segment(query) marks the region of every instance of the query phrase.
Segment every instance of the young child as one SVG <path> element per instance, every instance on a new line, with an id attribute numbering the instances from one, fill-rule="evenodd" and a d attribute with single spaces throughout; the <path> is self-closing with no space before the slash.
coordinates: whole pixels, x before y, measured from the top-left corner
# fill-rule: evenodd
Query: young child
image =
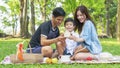
<path id="1" fill-rule="evenodd" d="M 66 46 L 63 54 L 66 55 L 73 55 L 73 52 L 76 46 L 77 46 L 77 42 L 76 42 L 73 40 L 69 39 L 70 34 L 71 35 L 76 37 L 80 37 L 79 36 L 78 34 L 74 32 L 75 24 L 73 19 L 71 18 L 67 18 L 64 23 L 65 31 L 64 36 L 66 37 L 65 44 L 66 42 Z"/>

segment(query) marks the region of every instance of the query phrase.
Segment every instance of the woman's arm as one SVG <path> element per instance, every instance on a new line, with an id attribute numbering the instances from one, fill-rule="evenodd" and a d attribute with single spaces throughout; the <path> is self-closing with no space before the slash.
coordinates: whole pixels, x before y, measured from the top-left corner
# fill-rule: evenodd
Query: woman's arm
<path id="1" fill-rule="evenodd" d="M 71 36 L 68 38 L 77 42 L 83 42 L 86 41 L 82 38 L 79 38 L 74 36 Z"/>

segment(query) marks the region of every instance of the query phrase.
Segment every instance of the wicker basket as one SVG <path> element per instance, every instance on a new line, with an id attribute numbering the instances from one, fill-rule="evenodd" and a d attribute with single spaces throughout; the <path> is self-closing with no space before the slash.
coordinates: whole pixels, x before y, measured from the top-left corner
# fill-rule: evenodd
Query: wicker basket
<path id="1" fill-rule="evenodd" d="M 22 61 L 17 58 L 17 54 L 12 54 L 10 55 L 10 59 L 12 63 L 23 63 L 30 64 L 33 63 L 31 64 L 36 63 L 42 63 L 43 61 L 43 55 L 42 54 L 38 54 L 34 53 L 36 54 L 32 53 L 32 50 L 30 44 L 29 45 L 30 49 L 30 53 L 23 53 L 23 59 L 25 60 Z"/>
<path id="2" fill-rule="evenodd" d="M 21 61 L 15 57 L 18 55 L 14 54 L 10 55 L 11 62 L 14 63 L 23 63 L 30 64 L 28 63 L 32 64 L 37 63 L 41 63 L 43 60 L 43 55 L 41 54 L 34 54 L 28 53 L 24 53 L 23 56 L 24 60 L 22 61 Z"/>

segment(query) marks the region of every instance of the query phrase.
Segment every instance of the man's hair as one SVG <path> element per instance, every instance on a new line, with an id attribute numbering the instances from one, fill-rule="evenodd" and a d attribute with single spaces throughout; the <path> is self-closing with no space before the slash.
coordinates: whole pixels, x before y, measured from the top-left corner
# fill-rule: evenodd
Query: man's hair
<path id="1" fill-rule="evenodd" d="M 58 7 L 54 9 L 52 15 L 55 17 L 61 16 L 65 17 L 66 14 L 63 8 L 59 7 Z"/>

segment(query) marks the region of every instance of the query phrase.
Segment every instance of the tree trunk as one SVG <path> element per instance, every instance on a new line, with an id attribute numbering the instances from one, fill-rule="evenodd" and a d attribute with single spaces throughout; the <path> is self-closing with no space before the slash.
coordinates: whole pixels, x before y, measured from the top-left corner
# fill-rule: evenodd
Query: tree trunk
<path id="1" fill-rule="evenodd" d="M 44 4 L 43 2 L 44 5 L 42 7 L 40 3 L 39 0 L 38 0 L 39 4 L 39 6 L 41 6 L 40 8 L 42 15 L 42 22 L 46 21 L 46 4 L 47 6 L 46 2 L 47 4 L 47 0 L 44 0 Z"/>
<path id="2" fill-rule="evenodd" d="M 27 19 L 25 25 L 25 33 L 24 38 L 29 38 L 30 36 L 29 32 L 28 31 L 29 20 L 29 16 L 27 16 Z"/>
<path id="3" fill-rule="evenodd" d="M 23 37 L 27 38 L 29 35 L 28 28 L 28 24 L 29 22 L 28 21 L 29 17 L 27 17 L 27 8 L 28 0 L 20 0 L 20 36 Z"/>
<path id="4" fill-rule="evenodd" d="M 17 31 L 17 18 L 15 13 L 14 19 L 15 21 L 13 22 L 15 22 L 13 31 L 13 35 L 16 35 Z"/>
<path id="5" fill-rule="evenodd" d="M 23 22 L 24 24 L 23 19 L 23 12 L 24 4 L 24 0 L 19 0 L 20 2 L 20 37 L 24 36 L 23 35 L 23 31 L 24 32 L 22 28 L 23 28 Z"/>
<path id="6" fill-rule="evenodd" d="M 109 0 L 105 0 L 105 4 L 106 12 L 106 33 L 108 37 L 110 34 L 109 27 L 110 21 L 109 8 Z"/>
<path id="7" fill-rule="evenodd" d="M 47 0 L 44 0 L 44 4 L 43 8 L 44 6 L 42 14 L 43 18 L 42 16 L 43 21 L 46 21 L 46 4 Z"/>
<path id="8" fill-rule="evenodd" d="M 24 8 L 23 12 L 24 20 L 23 18 L 24 24 L 24 28 L 22 28 L 24 31 L 23 35 L 24 33 L 24 36 L 22 37 L 27 38 L 29 37 L 28 26 L 29 22 L 29 18 L 27 14 L 27 12 L 28 0 L 24 0 Z"/>
<path id="9" fill-rule="evenodd" d="M 118 0 L 118 5 L 117 10 L 118 8 L 117 13 L 117 40 L 120 41 L 120 18 L 119 20 L 120 16 L 120 0 Z"/>
<path id="10" fill-rule="evenodd" d="M 35 17 L 34 4 L 34 0 L 31 0 L 31 30 L 32 36 L 34 34 L 35 30 Z"/>

